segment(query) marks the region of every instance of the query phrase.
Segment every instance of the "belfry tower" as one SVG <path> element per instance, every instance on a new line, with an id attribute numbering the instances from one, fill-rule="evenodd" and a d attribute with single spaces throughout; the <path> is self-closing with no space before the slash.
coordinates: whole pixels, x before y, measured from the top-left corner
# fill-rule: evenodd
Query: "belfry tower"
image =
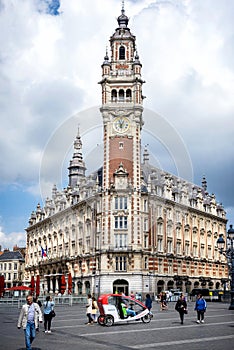
<path id="1" fill-rule="evenodd" d="M 131 269 L 137 268 L 129 259 L 129 250 L 141 251 L 142 247 L 141 226 L 141 217 L 140 213 L 141 203 L 141 131 L 143 123 L 142 117 L 143 105 L 142 86 L 144 82 L 141 77 L 141 65 L 136 47 L 136 39 L 128 27 L 129 18 L 125 15 L 124 4 L 122 5 L 121 15 L 117 18 L 118 26 L 114 33 L 110 38 L 110 59 L 107 50 L 102 67 L 102 79 L 100 83 L 102 87 L 102 106 L 100 110 L 102 114 L 103 122 L 104 148 L 103 178 L 102 185 L 104 194 L 103 199 L 102 232 L 103 232 L 102 247 L 114 247 L 114 249 L 112 257 L 116 264 L 116 270 L 126 270 L 126 264 Z M 125 255 L 117 255 L 121 251 L 125 251 Z M 123 261 L 122 265 L 118 267 L 118 261 Z"/>

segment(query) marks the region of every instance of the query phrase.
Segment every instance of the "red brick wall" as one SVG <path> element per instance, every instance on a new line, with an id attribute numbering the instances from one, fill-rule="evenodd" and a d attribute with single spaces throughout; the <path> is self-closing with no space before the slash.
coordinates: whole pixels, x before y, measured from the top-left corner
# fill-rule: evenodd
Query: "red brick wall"
<path id="1" fill-rule="evenodd" d="M 114 138 L 110 138 L 109 143 L 110 148 L 109 149 L 109 178 L 113 180 L 113 175 L 115 171 L 119 168 L 119 164 L 122 163 L 124 168 L 125 169 L 126 169 L 129 174 L 129 178 L 132 179 L 133 175 L 133 140 L 132 138 L 130 139 L 126 137 L 118 136 Z M 120 148 L 120 142 L 123 143 L 123 148 Z"/>

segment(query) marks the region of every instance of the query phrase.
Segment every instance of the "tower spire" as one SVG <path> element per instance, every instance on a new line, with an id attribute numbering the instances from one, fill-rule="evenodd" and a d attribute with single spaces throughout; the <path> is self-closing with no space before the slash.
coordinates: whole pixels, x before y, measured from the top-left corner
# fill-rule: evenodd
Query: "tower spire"
<path id="1" fill-rule="evenodd" d="M 124 0 L 122 0 L 122 10 L 121 11 L 123 15 L 125 11 L 124 6 Z"/>
<path id="2" fill-rule="evenodd" d="M 124 0 L 122 2 L 122 4 L 121 15 L 119 16 L 117 20 L 120 28 L 127 28 L 129 20 L 129 18 L 125 15 Z"/>
<path id="3" fill-rule="evenodd" d="M 72 159 L 70 162 L 70 166 L 68 167 L 69 173 L 69 186 L 72 188 L 76 186 L 80 179 L 81 178 L 85 176 L 85 169 L 86 171 L 85 163 L 83 160 L 82 147 L 82 143 L 80 135 L 79 126 L 76 138 L 74 141 L 74 150 Z"/>

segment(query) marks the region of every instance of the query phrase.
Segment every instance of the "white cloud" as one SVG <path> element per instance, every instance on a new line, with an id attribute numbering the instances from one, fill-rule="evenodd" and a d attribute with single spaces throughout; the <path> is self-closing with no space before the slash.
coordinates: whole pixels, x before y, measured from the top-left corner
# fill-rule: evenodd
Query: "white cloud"
<path id="1" fill-rule="evenodd" d="M 0 105 L 1 117 L 0 140 L 1 156 L 0 161 L 1 187 L 14 183 L 19 183 L 31 193 L 36 194 L 40 165 L 46 144 L 53 136 L 54 131 L 69 118 L 78 112 L 101 103 L 101 88 L 97 83 L 101 78 L 101 66 L 110 37 L 117 26 L 116 18 L 120 13 L 122 3 L 118 0 L 61 0 L 60 16 L 52 16 L 44 12 L 37 12 L 38 4 L 45 6 L 41 1 L 32 1 L 2 0 L 0 10 Z M 125 1 L 126 14 L 130 17 L 129 27 L 136 37 L 138 51 L 143 67 L 143 79 L 147 80 L 144 85 L 145 107 L 151 109 L 164 116 L 180 133 L 191 155 L 196 183 L 205 172 L 212 189 L 226 206 L 233 207 L 234 194 L 230 172 L 234 160 L 232 143 L 234 127 L 233 119 L 234 109 L 233 93 L 234 89 L 234 34 L 233 19 L 234 3 L 230 0 L 182 0 L 143 0 L 135 1 Z M 157 159 L 157 149 L 153 149 L 154 155 Z M 223 182 L 229 190 L 225 192 Z"/>
<path id="2" fill-rule="evenodd" d="M 3 232 L 1 226 L 0 229 L 0 245 L 3 251 L 4 248 L 12 250 L 14 246 L 23 247 L 27 246 L 26 245 L 26 234 L 22 232 L 12 232 L 8 234 L 7 234 Z"/>

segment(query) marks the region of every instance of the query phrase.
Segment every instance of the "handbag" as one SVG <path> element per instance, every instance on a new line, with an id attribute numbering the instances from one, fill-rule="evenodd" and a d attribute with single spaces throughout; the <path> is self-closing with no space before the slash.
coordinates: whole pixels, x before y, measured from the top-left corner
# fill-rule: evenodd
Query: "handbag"
<path id="1" fill-rule="evenodd" d="M 51 310 L 50 314 L 53 319 L 56 315 L 55 311 L 53 310 Z"/>
<path id="2" fill-rule="evenodd" d="M 184 309 L 184 314 L 188 314 L 188 310 L 186 309 Z"/>

